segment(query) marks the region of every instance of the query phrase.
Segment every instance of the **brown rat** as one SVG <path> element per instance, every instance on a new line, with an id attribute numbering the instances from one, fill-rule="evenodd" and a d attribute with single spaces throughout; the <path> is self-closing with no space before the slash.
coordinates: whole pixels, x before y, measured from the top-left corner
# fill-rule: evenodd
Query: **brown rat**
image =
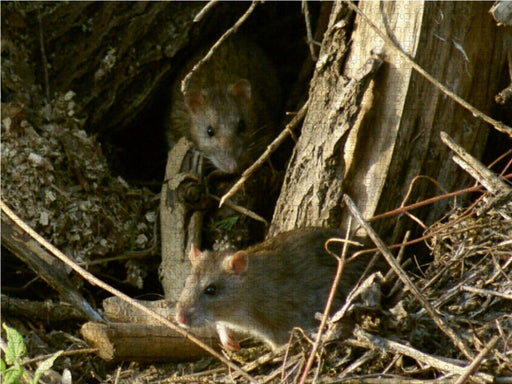
<path id="1" fill-rule="evenodd" d="M 339 230 L 319 228 L 308 228 L 285 232 L 243 251 L 201 252 L 193 245 L 189 256 L 193 266 L 176 306 L 176 320 L 182 327 L 215 327 L 224 346 L 231 350 L 239 349 L 238 342 L 229 335 L 231 330 L 245 332 L 264 340 L 273 350 L 288 341 L 291 329 L 296 326 L 306 329 L 312 329 L 319 324 L 314 319 L 315 312 L 322 312 L 336 271 L 337 260 L 325 251 L 324 246 L 327 239 L 342 236 Z M 335 310 L 342 304 L 345 297 L 359 279 L 369 260 L 356 258 L 345 266 L 333 306 Z"/>
<path id="2" fill-rule="evenodd" d="M 172 103 L 168 131 L 168 139 L 171 145 L 181 136 L 187 137 L 217 168 L 226 173 L 237 173 L 257 158 L 276 135 L 277 122 L 280 114 L 281 98 L 280 86 L 274 67 L 261 49 L 252 41 L 235 35 L 227 39 L 214 53 L 210 60 L 204 63 L 192 76 L 185 96 L 181 92 L 181 81 L 192 68 L 207 52 L 209 47 L 203 49 L 186 64 L 174 83 L 172 90 Z"/>

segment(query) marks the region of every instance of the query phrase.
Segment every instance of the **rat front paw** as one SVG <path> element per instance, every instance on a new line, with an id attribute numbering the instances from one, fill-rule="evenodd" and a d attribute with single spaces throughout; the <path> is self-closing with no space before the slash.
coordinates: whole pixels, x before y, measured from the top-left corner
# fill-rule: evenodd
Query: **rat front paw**
<path id="1" fill-rule="evenodd" d="M 217 332 L 220 339 L 222 345 L 228 350 L 233 352 L 236 351 L 240 350 L 240 345 L 236 339 L 234 339 L 230 333 L 229 329 L 225 326 L 218 323 L 216 325 Z"/>

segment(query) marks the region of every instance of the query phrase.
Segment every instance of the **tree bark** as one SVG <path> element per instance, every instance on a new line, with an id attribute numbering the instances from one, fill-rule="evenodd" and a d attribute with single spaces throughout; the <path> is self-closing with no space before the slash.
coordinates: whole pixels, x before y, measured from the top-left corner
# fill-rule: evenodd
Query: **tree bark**
<path id="1" fill-rule="evenodd" d="M 477 158 L 483 154 L 489 126 L 476 118 L 441 92 L 419 74 L 392 49 L 383 43 L 364 20 L 356 16 L 350 53 L 344 66 L 343 53 L 346 49 L 341 13 L 344 6 L 337 4 L 332 11 L 330 25 L 323 41 L 310 91 L 310 108 L 292 158 L 273 219 L 271 234 L 298 227 L 313 225 L 346 226 L 348 215 L 340 206 L 341 191 L 350 195 L 366 218 L 398 207 L 406 196 L 412 180 L 419 175 L 428 175 L 448 191 L 466 186 L 470 179 L 450 161 L 450 151 L 440 141 L 439 132 L 444 130 Z M 499 80 L 504 67 L 506 52 L 503 45 L 503 35 L 488 14 L 489 3 L 459 2 L 363 2 L 358 3 L 363 12 L 421 66 L 460 96 L 485 113 L 491 113 L 494 95 L 499 89 Z M 352 118 L 337 122 L 337 126 L 350 131 L 346 140 L 339 140 L 344 134 L 336 130 L 331 115 L 338 113 L 339 106 L 335 101 L 339 87 L 345 86 L 342 75 L 352 78 L 369 56 L 371 49 L 383 48 L 386 63 L 361 102 L 363 108 L 354 125 Z M 412 222 L 406 220 L 396 227 L 396 218 L 375 223 L 376 230 L 394 241 Z M 431 181 L 414 184 L 408 202 L 414 202 L 436 194 L 436 187 Z M 415 212 L 428 225 L 445 213 L 449 201 Z M 339 144 L 329 157 L 318 157 L 330 148 L 333 141 Z M 332 172 L 334 167 L 338 178 L 323 179 L 327 168 Z M 335 194 L 327 193 L 335 183 L 340 184 Z M 301 183 L 294 175 L 303 172 L 305 182 Z M 357 108 L 346 104 L 342 109 Z"/>
<path id="2" fill-rule="evenodd" d="M 39 68 L 47 68 L 47 81 L 42 69 L 38 75 L 52 99 L 54 91 L 66 92 L 72 90 L 76 93 L 83 109 L 80 114 L 87 116 L 85 129 L 103 133 L 122 128 L 134 120 L 147 105 L 161 82 L 173 72 L 178 65 L 176 54 L 197 44 L 199 36 L 214 38 L 222 26 L 228 26 L 244 7 L 219 4 L 211 10 L 207 17 L 196 23 L 192 21 L 207 2 L 91 2 L 65 3 L 52 3 L 28 6 L 24 10 L 27 14 L 26 20 L 32 35 L 40 37 L 34 41 L 41 55 L 33 59 L 41 63 Z M 211 23 L 213 18 L 221 21 L 215 24 Z"/>
<path id="3" fill-rule="evenodd" d="M 98 355 L 105 360 L 150 362 L 161 361 L 184 361 L 198 359 L 207 355 L 205 351 L 179 334 L 166 327 L 148 324 L 126 323 L 108 323 L 88 322 L 82 326 L 81 331 L 83 338 L 92 346 L 98 348 Z M 216 338 L 200 337 L 203 341 L 218 349 L 218 342 Z"/>

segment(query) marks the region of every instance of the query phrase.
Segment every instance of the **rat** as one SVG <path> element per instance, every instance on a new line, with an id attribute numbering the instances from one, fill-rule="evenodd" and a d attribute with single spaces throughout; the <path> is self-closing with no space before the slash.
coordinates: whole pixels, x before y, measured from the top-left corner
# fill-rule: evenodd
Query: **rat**
<path id="1" fill-rule="evenodd" d="M 172 146 L 180 136 L 184 136 L 193 142 L 198 150 L 218 169 L 227 174 L 239 173 L 260 155 L 276 134 L 277 123 L 281 110 L 281 90 L 276 71 L 270 60 L 259 46 L 247 38 L 235 35 L 228 38 L 192 76 L 187 90 L 182 95 L 181 84 L 183 79 L 197 62 L 208 52 L 208 48 L 203 48 L 185 64 L 172 87 L 171 108 L 167 130 L 168 142 Z"/>
<path id="2" fill-rule="evenodd" d="M 323 312 L 338 263 L 336 259 L 325 250 L 324 245 L 329 238 L 345 238 L 340 230 L 321 228 L 305 228 L 282 233 L 272 238 L 241 251 L 201 252 L 196 246 L 192 246 L 189 255 L 192 268 L 176 305 L 175 319 L 179 325 L 185 328 L 197 328 L 206 327 L 215 328 L 222 344 L 226 349 L 234 351 L 240 348 L 239 343 L 231 336 L 231 331 L 242 331 L 265 341 L 274 351 L 287 342 L 293 327 L 300 327 L 308 331 L 318 325 L 314 318 L 315 312 Z M 358 281 L 368 263 L 368 259 L 358 258 L 346 263 L 332 308 L 337 310 L 342 304 L 346 296 Z M 330 249 L 341 247 L 331 245 Z"/>

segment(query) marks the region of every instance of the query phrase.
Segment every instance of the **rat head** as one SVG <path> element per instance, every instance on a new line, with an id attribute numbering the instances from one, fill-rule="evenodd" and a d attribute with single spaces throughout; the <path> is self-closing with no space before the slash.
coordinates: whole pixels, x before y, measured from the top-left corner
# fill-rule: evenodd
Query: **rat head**
<path id="1" fill-rule="evenodd" d="M 176 320 L 179 325 L 186 327 L 197 327 L 212 326 L 219 321 L 230 321 L 231 317 L 235 316 L 241 305 L 240 288 L 243 281 L 243 276 L 248 266 L 248 256 L 246 252 L 240 251 L 233 253 L 224 252 L 216 253 L 206 251 L 202 253 L 197 247 L 192 246 L 189 256 L 192 264 L 192 270 L 185 282 L 185 286 L 176 304 Z"/>
<path id="2" fill-rule="evenodd" d="M 248 80 L 242 79 L 233 84 L 199 90 L 191 90 L 186 93 L 184 99 L 191 118 L 191 136 L 199 150 L 219 169 L 226 173 L 237 173 L 241 171 L 243 166 L 247 165 L 247 153 L 252 131 L 256 129 L 251 106 L 251 86 Z"/>

